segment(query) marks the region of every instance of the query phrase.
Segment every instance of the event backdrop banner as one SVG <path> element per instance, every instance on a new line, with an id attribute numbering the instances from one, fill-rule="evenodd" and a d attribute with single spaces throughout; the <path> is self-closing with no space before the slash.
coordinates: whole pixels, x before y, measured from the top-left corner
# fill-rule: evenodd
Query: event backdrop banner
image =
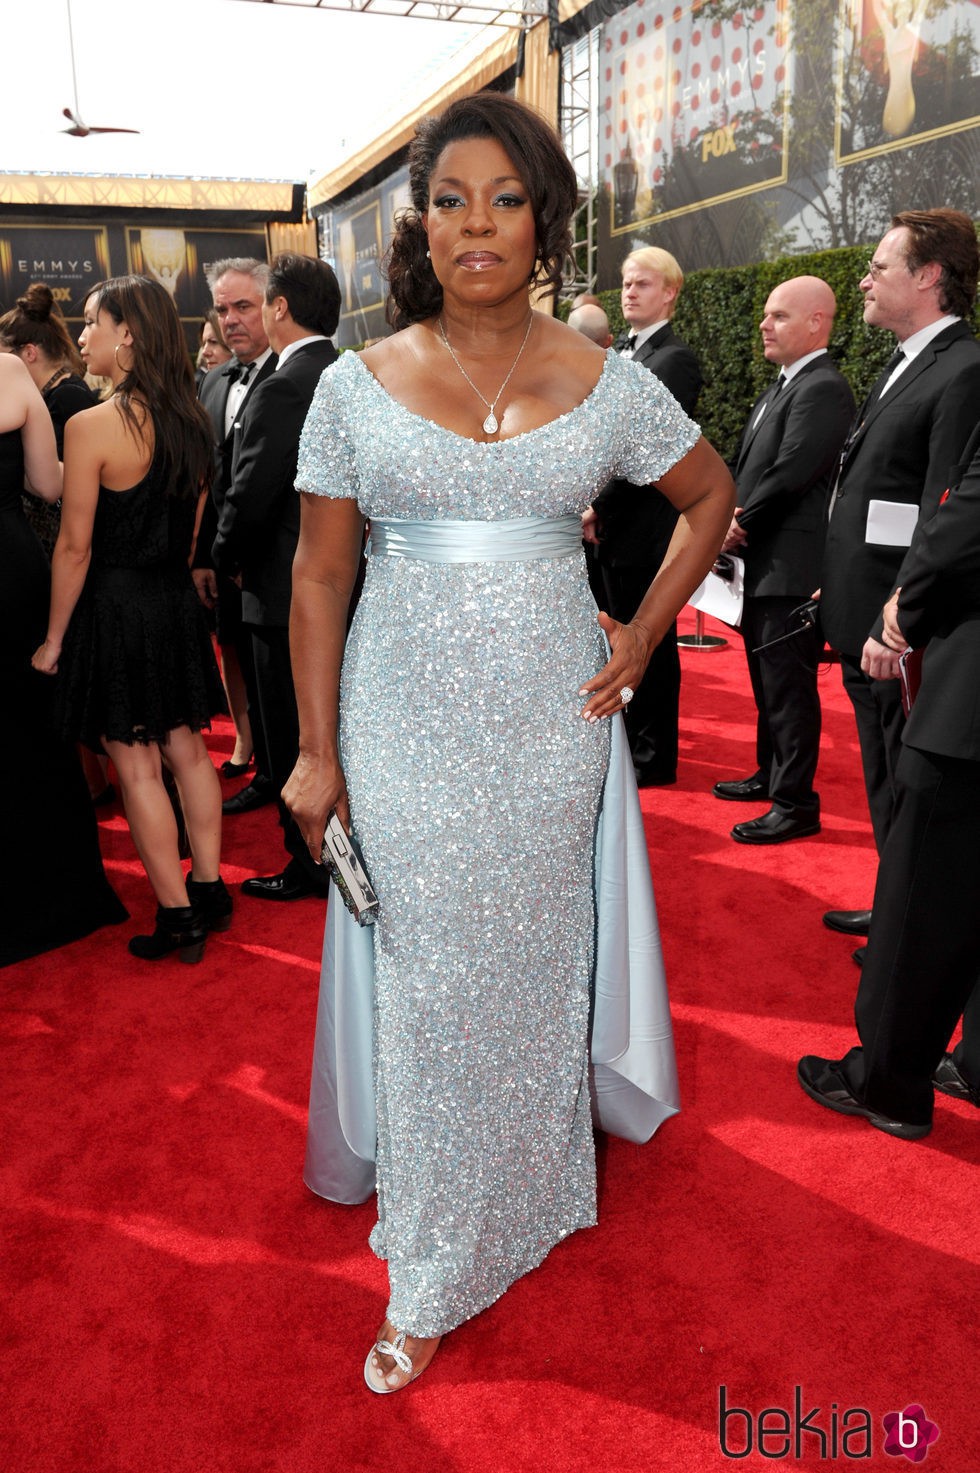
<path id="1" fill-rule="evenodd" d="M 605 177 L 613 187 L 613 235 L 786 181 L 789 121 L 788 0 L 768 0 L 749 6 L 664 7 L 662 0 L 644 0 L 605 25 L 600 46 L 600 141 Z"/>
<path id="2" fill-rule="evenodd" d="M 342 304 L 337 342 L 340 347 L 355 346 L 386 332 L 385 312 L 386 288 L 383 271 L 384 256 L 391 239 L 396 212 L 409 204 L 408 169 L 404 166 L 378 184 L 326 213 L 320 220 L 326 243 L 325 253 L 336 271 L 341 288 Z"/>
<path id="3" fill-rule="evenodd" d="M 173 298 L 181 317 L 186 320 L 201 318 L 212 302 L 205 272 L 211 265 L 224 259 L 256 258 L 264 262 L 267 258 L 265 232 L 260 230 L 191 229 L 143 227 L 126 229 L 126 246 L 129 269 L 136 274 L 145 274 L 163 285 Z"/>
<path id="4" fill-rule="evenodd" d="M 976 0 L 841 0 L 835 150 L 838 165 L 948 135 L 980 123 L 980 79 L 976 73 L 980 44 L 980 3 Z"/>
<path id="5" fill-rule="evenodd" d="M 51 288 L 55 301 L 67 319 L 80 319 L 84 300 L 92 287 L 109 275 L 109 251 L 106 231 L 102 228 L 77 225 L 0 225 L 0 308 L 7 311 L 33 282 L 46 282 Z"/>
<path id="6" fill-rule="evenodd" d="M 84 301 L 93 287 L 111 276 L 132 272 L 152 276 L 169 291 L 185 324 L 189 345 L 196 350 L 198 323 L 212 303 L 204 272 L 209 264 L 224 258 L 253 257 L 266 260 L 266 239 L 264 229 L 239 230 L 136 227 L 43 224 L 0 224 L 0 311 L 10 308 L 32 282 L 46 282 L 75 335 L 80 331 Z"/>
<path id="7" fill-rule="evenodd" d="M 899 209 L 947 206 L 980 216 L 980 0 L 687 0 L 686 4 L 641 0 L 602 22 L 595 33 L 599 95 L 595 122 L 598 286 L 614 287 L 624 255 L 640 244 L 658 244 L 675 253 L 685 270 L 745 264 L 782 254 L 875 243 Z"/>

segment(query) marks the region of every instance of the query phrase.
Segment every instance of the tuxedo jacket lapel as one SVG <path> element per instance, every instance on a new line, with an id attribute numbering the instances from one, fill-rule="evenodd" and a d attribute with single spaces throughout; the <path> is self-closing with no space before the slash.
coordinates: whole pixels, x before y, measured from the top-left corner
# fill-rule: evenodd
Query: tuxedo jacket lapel
<path id="1" fill-rule="evenodd" d="M 237 408 L 236 415 L 236 420 L 225 439 L 226 446 L 232 447 L 234 440 L 236 424 L 240 422 L 243 413 L 255 388 L 267 378 L 271 373 L 275 371 L 278 360 L 277 356 L 273 353 L 250 379 L 243 397 Z M 228 395 L 232 386 L 230 382 L 224 384 L 224 392 L 222 400 L 221 411 L 223 418 L 226 410 Z"/>
<path id="2" fill-rule="evenodd" d="M 633 354 L 633 361 L 645 366 L 649 366 L 651 360 L 655 357 L 656 353 L 672 336 L 671 325 L 667 323 L 642 344 L 640 348 Z"/>
<path id="3" fill-rule="evenodd" d="M 782 389 L 776 394 L 777 377 L 757 400 L 750 413 L 738 454 L 736 465 L 736 472 L 740 470 L 757 433 L 762 430 L 773 415 L 778 414 L 783 418 L 785 414 L 784 406 L 789 404 L 796 388 L 811 368 L 818 366 L 824 361 L 820 358 L 807 365 L 791 378 L 784 381 Z M 760 419 L 760 410 L 765 402 L 768 406 Z"/>
<path id="4" fill-rule="evenodd" d="M 944 348 L 965 334 L 958 330 L 966 324 L 957 324 L 938 335 L 916 355 L 883 397 L 880 393 L 881 377 L 876 383 L 859 411 L 842 455 L 841 469 L 847 466 L 850 460 L 881 413 L 909 393 L 919 378 L 935 365 L 938 357 Z"/>
<path id="5" fill-rule="evenodd" d="M 736 462 L 737 470 L 740 470 L 757 432 L 765 422 L 772 410 L 772 402 L 775 391 L 775 384 L 771 384 L 755 402 L 749 416 Z M 788 396 L 791 390 L 791 384 L 787 384 L 781 392 Z M 763 404 L 768 402 L 769 406 L 760 419 L 760 414 Z"/>
<path id="6" fill-rule="evenodd" d="M 220 377 L 218 389 L 214 396 L 215 423 L 223 426 L 225 418 L 228 398 L 233 382 L 230 374 L 238 367 L 237 361 L 233 359 L 218 370 Z"/>

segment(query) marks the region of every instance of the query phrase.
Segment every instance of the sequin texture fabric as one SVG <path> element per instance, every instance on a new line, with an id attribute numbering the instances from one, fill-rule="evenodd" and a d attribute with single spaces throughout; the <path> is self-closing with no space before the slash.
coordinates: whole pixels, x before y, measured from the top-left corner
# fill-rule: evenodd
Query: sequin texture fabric
<path id="1" fill-rule="evenodd" d="M 595 1173 L 587 1075 L 587 1035 L 594 927 L 593 840 L 608 756 L 608 725 L 581 721 L 579 689 L 606 659 L 581 555 L 518 562 L 430 563 L 399 557 L 373 558 L 345 654 L 341 695 L 341 748 L 355 826 L 381 906 L 375 933 L 378 1220 L 370 1244 L 389 1264 L 391 1323 L 417 1337 L 441 1334 L 490 1304 L 569 1232 L 595 1223 Z M 649 372 L 610 355 L 596 388 L 581 405 L 542 428 L 499 443 L 473 443 L 409 412 L 392 400 L 355 355 L 347 354 L 321 379 L 302 438 L 297 485 L 308 492 L 356 499 L 367 517 L 499 520 L 579 514 L 612 475 L 641 484 L 656 480 L 692 446 L 699 432 Z"/>

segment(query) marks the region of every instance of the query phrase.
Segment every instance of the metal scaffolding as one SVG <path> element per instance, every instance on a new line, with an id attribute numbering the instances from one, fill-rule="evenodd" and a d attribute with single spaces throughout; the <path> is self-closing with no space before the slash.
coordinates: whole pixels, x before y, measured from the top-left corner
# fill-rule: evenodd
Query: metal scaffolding
<path id="1" fill-rule="evenodd" d="M 598 30 L 594 30 L 562 49 L 559 112 L 561 134 L 566 150 L 575 170 L 579 188 L 579 204 L 572 221 L 574 271 L 562 294 L 571 297 L 580 292 L 595 290 L 597 268 L 596 245 L 596 205 L 598 182 L 598 123 L 593 101 L 598 95 Z"/>
<path id="2" fill-rule="evenodd" d="M 548 0 L 475 0 L 244 0 L 244 3 L 268 3 L 306 9 L 317 9 L 452 22 L 477 26 L 494 25 L 519 29 L 527 17 L 539 18 L 547 15 Z"/>

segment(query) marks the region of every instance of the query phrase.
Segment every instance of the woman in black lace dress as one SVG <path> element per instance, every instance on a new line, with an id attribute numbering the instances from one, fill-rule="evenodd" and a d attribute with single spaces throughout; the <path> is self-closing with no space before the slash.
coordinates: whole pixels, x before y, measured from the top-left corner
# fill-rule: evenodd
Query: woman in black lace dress
<path id="1" fill-rule="evenodd" d="M 46 556 L 23 511 L 22 494 L 26 480 L 34 494 L 50 505 L 61 495 L 61 475 L 50 418 L 25 366 L 4 354 L 0 358 L 0 629 L 0 684 L 5 714 L 0 726 L 0 770 L 8 775 L 2 805 L 5 842 L 0 848 L 0 967 L 76 940 L 103 925 L 125 919 L 126 912 L 109 885 L 102 866 L 96 823 L 75 749 L 56 735 L 50 685 L 29 667 L 31 654 L 45 631 L 51 577 Z"/>
<path id="2" fill-rule="evenodd" d="M 158 283 L 136 276 L 110 280 L 93 292 L 86 302 L 81 354 L 91 373 L 110 378 L 114 390 L 105 402 L 72 418 L 66 429 L 62 523 L 53 558 L 51 604 L 46 638 L 34 656 L 34 668 L 59 677 L 59 704 L 64 733 L 109 754 L 117 771 L 133 839 L 158 901 L 155 931 L 129 941 L 132 954 L 152 960 L 177 950 L 183 962 L 201 957 L 208 929 L 226 929 L 233 906 L 219 875 L 221 812 L 220 784 L 200 732 L 225 705 L 210 638 L 188 569 L 196 505 L 212 465 L 210 426 L 195 396 L 193 371 L 173 301 Z M 187 880 L 180 861 L 175 816 L 163 780 L 164 763 L 175 777 L 194 861 Z"/>

